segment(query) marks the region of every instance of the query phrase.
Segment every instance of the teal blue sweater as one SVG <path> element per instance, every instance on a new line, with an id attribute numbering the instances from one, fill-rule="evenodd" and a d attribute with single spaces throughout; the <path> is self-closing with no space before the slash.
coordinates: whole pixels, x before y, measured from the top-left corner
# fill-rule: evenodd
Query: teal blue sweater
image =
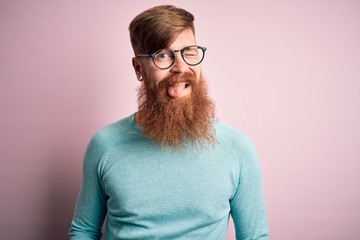
<path id="1" fill-rule="evenodd" d="M 169 148 L 162 149 L 141 136 L 141 128 L 135 123 L 134 114 L 102 129 L 94 135 L 87 149 L 83 165 L 83 180 L 69 234 L 72 240 L 100 239 L 102 225 L 106 216 L 106 239 L 111 240 L 129 239 L 133 240 L 158 239 L 225 240 L 228 226 L 229 214 L 233 218 L 236 231 L 236 238 L 243 240 L 257 239 L 266 240 L 268 235 L 267 224 L 261 186 L 261 178 L 257 156 L 252 144 L 245 136 L 233 129 L 215 120 L 214 126 L 218 143 L 211 147 L 204 149 L 198 149 L 185 145 L 176 150 Z"/>

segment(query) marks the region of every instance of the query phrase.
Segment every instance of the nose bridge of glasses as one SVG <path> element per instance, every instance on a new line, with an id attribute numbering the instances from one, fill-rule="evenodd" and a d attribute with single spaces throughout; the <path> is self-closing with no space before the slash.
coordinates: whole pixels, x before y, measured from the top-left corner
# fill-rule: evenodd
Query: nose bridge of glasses
<path id="1" fill-rule="evenodd" d="M 187 64 L 186 60 L 184 56 L 184 49 L 180 50 L 172 50 L 172 51 L 174 54 L 174 64 L 180 60 L 181 60 L 185 63 Z M 177 57 L 177 53 L 179 53 L 181 57 Z"/>
<path id="2" fill-rule="evenodd" d="M 172 65 L 170 66 L 172 69 L 172 71 L 176 71 L 180 72 L 187 71 L 185 70 L 189 67 L 185 59 L 183 54 L 183 50 L 171 50 L 174 55 Z M 180 56 L 177 55 L 180 54 Z"/>

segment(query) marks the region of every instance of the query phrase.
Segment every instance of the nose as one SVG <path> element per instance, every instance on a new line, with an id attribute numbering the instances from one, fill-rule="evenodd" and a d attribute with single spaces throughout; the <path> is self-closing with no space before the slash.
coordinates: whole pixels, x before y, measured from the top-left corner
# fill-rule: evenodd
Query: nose
<path id="1" fill-rule="evenodd" d="M 182 56 L 180 51 L 177 51 L 176 54 L 176 58 L 174 63 L 170 70 L 171 72 L 175 73 L 179 73 L 186 72 L 189 68 L 188 64 L 185 62 Z"/>

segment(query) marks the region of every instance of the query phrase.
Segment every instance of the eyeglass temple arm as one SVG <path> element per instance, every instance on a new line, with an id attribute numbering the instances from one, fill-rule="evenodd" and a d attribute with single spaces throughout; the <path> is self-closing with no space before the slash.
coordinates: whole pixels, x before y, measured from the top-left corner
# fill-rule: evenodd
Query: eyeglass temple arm
<path id="1" fill-rule="evenodd" d="M 152 54 L 140 54 L 136 55 L 137 58 L 142 57 L 152 57 Z"/>

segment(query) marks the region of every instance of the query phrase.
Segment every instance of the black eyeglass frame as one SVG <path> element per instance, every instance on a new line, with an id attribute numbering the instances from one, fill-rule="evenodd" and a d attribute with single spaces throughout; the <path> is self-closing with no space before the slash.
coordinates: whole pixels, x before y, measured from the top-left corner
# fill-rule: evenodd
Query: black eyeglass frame
<path id="1" fill-rule="evenodd" d="M 196 45 L 191 45 L 184 48 L 180 50 L 175 50 L 169 49 L 167 48 L 158 50 L 155 52 L 151 54 L 140 54 L 136 55 L 136 58 L 144 57 L 151 58 L 153 62 L 156 67 L 162 70 L 165 70 L 172 67 L 174 64 L 176 60 L 176 53 L 179 52 L 181 53 L 182 58 L 187 65 L 191 66 L 195 66 L 201 63 L 203 60 L 205 56 L 205 53 L 207 49 L 208 48 Z M 167 50 L 173 52 L 173 56 L 174 56 L 172 64 L 170 66 L 163 68 L 159 67 L 155 62 L 155 55 L 163 50 Z M 184 51 L 189 48 L 191 48 L 192 47 L 197 47 L 197 49 L 201 49 L 203 52 L 202 58 L 201 59 L 198 63 L 194 64 L 189 64 L 184 57 Z"/>

